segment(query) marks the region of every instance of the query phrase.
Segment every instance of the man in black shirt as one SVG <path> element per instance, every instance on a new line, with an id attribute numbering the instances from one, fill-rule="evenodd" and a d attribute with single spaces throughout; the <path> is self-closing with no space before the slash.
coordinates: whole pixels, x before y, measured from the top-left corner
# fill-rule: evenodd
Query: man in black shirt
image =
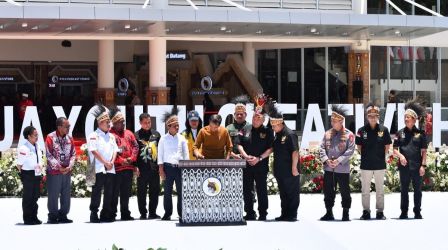
<path id="1" fill-rule="evenodd" d="M 421 204 L 422 194 L 421 190 L 422 184 L 422 177 L 425 175 L 427 142 L 424 130 L 418 129 L 415 125 L 417 120 L 424 117 L 425 113 L 425 108 L 415 101 L 409 101 L 405 107 L 405 123 L 406 127 L 398 131 L 394 143 L 394 154 L 399 157 L 399 162 L 398 167 L 400 176 L 401 192 L 401 212 L 400 219 L 408 219 L 409 196 L 408 194 L 410 181 L 412 180 L 414 192 L 414 209 L 415 219 L 422 219 L 421 210 Z"/>
<path id="2" fill-rule="evenodd" d="M 139 145 L 139 154 L 137 162 L 138 166 L 137 191 L 138 206 L 141 215 L 140 219 L 157 219 L 161 217 L 156 213 L 160 191 L 160 179 L 157 162 L 157 147 L 161 136 L 157 131 L 151 128 L 151 119 L 149 114 L 144 113 L 139 116 L 141 128 L 134 134 Z M 149 206 L 147 211 L 146 207 L 146 196 L 148 193 L 148 186 L 149 188 Z"/>
<path id="3" fill-rule="evenodd" d="M 245 206 L 244 206 L 246 214 L 245 220 L 256 220 L 256 214 L 253 208 L 253 196 L 252 192 L 255 180 L 258 199 L 259 220 L 262 221 L 266 220 L 268 205 L 267 182 L 267 176 L 269 169 L 268 163 L 269 161 L 269 156 L 272 151 L 273 133 L 272 129 L 263 125 L 265 118 L 265 114 L 263 109 L 263 105 L 266 99 L 265 95 L 260 95 L 255 98 L 255 112 L 252 119 L 252 128 L 244 134 L 239 136 L 237 143 L 239 152 L 243 158 L 247 161 L 247 165 L 243 172 L 243 190 Z"/>
<path id="4" fill-rule="evenodd" d="M 370 191 L 372 176 L 375 180 L 376 200 L 376 219 L 386 220 L 384 213 L 384 181 L 386 169 L 386 161 L 385 157 L 389 149 L 392 142 L 388 129 L 378 123 L 380 108 L 371 103 L 367 105 L 367 114 L 368 124 L 360 128 L 357 133 L 355 142 L 361 154 L 361 171 L 362 197 L 363 213 L 360 219 L 363 220 L 367 220 L 371 218 L 370 213 Z"/>
<path id="5" fill-rule="evenodd" d="M 273 145 L 274 159 L 274 175 L 278 183 L 281 202 L 281 217 L 274 218 L 278 221 L 297 221 L 297 212 L 300 201 L 300 179 L 298 166 L 299 156 L 298 137 L 294 132 L 285 125 L 282 114 L 278 112 L 272 100 L 269 100 L 265 105 L 267 108 L 270 119 L 270 123 L 275 134 Z"/>

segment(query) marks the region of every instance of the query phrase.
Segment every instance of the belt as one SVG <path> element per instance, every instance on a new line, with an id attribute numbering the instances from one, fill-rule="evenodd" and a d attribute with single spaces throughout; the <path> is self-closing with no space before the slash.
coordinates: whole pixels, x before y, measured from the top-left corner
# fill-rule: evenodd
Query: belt
<path id="1" fill-rule="evenodd" d="M 178 164 L 164 163 L 164 165 L 167 165 L 173 167 L 178 167 Z"/>

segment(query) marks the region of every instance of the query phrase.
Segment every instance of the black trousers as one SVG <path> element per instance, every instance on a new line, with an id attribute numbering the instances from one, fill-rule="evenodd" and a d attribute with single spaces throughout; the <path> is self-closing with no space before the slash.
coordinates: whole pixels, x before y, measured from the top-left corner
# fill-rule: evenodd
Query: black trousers
<path id="1" fill-rule="evenodd" d="M 146 215 L 149 211 L 149 215 L 156 215 L 156 211 L 157 209 L 160 192 L 160 178 L 158 170 L 149 168 L 144 169 L 142 167 L 140 170 L 140 175 L 137 179 L 137 193 L 138 205 L 139 211 L 141 215 Z M 149 197 L 149 201 L 148 210 L 146 207 L 147 201 L 146 203 L 146 198 L 147 194 Z"/>
<path id="2" fill-rule="evenodd" d="M 177 194 L 178 198 L 177 203 L 177 211 L 180 218 L 182 215 L 182 190 L 181 175 L 181 171 L 179 167 L 174 167 L 170 164 L 164 163 L 164 169 L 166 177 L 164 184 L 164 208 L 165 212 L 164 216 L 168 217 L 172 215 L 173 210 L 172 197 L 173 184 L 175 183 L 176 185 Z"/>
<path id="3" fill-rule="evenodd" d="M 422 193 L 422 178 L 419 173 L 419 169 L 413 170 L 409 169 L 409 167 L 399 167 L 400 182 L 401 190 L 401 210 L 407 212 L 409 207 L 409 187 L 411 180 L 413 185 L 414 193 L 414 207 L 413 211 L 417 213 L 421 211 Z"/>
<path id="4" fill-rule="evenodd" d="M 351 200 L 349 181 L 350 183 L 350 177 L 349 173 L 338 173 L 327 171 L 325 171 L 324 176 L 324 196 L 325 208 L 329 209 L 333 208 L 335 200 L 336 193 L 335 189 L 337 184 L 339 187 L 342 199 L 342 207 L 348 209 L 351 207 L 351 203 L 352 199 Z"/>
<path id="5" fill-rule="evenodd" d="M 276 176 L 277 181 L 280 194 L 281 204 L 281 216 L 287 218 L 297 218 L 297 212 L 300 202 L 300 176 L 294 176 Z"/>
<path id="6" fill-rule="evenodd" d="M 132 191 L 133 170 L 124 170 L 122 171 L 116 172 L 115 176 L 113 193 L 112 198 L 112 209 L 114 217 L 116 217 L 117 213 L 118 199 L 120 199 L 120 213 L 122 218 L 130 217 L 129 204 L 129 199 L 131 195 Z"/>
<path id="7" fill-rule="evenodd" d="M 255 186 L 258 199 L 258 207 L 259 215 L 267 216 L 268 202 L 267 183 L 267 179 L 268 169 L 262 166 L 253 166 L 247 165 L 243 172 L 243 189 L 244 205 L 244 209 L 247 215 L 255 215 L 254 206 L 254 196 L 253 191 L 255 182 L 256 186 Z"/>
<path id="8" fill-rule="evenodd" d="M 37 202 L 40 196 L 40 186 L 41 176 L 35 176 L 35 170 L 27 171 L 29 170 L 21 170 L 20 176 L 23 186 L 22 206 L 23 214 L 23 220 L 26 224 L 26 222 L 32 222 L 37 220 L 38 205 Z"/>
<path id="9" fill-rule="evenodd" d="M 112 219 L 113 217 L 112 202 L 115 174 L 109 173 L 103 174 L 105 173 L 96 173 L 96 179 L 95 184 L 92 188 L 92 193 L 91 197 L 90 210 L 91 212 L 96 213 L 99 211 L 99 207 L 101 202 L 101 194 L 103 190 L 103 197 L 104 195 L 102 209 L 100 215 L 100 219 Z"/>

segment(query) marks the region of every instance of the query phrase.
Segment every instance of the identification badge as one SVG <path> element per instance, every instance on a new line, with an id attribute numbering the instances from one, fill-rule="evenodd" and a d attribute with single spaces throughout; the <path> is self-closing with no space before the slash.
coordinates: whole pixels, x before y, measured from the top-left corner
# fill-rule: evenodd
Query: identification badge
<path id="1" fill-rule="evenodd" d="M 65 156 L 66 155 L 62 154 L 60 156 L 60 161 L 63 162 L 65 161 Z"/>
<path id="2" fill-rule="evenodd" d="M 368 135 L 367 137 L 367 132 L 363 132 L 363 138 L 366 139 L 367 139 Z"/>
<path id="3" fill-rule="evenodd" d="M 35 168 L 35 176 L 40 176 L 41 174 L 41 169 L 39 165 L 36 165 Z"/>
<path id="4" fill-rule="evenodd" d="M 266 138 L 266 134 L 264 133 L 260 133 L 260 137 L 261 139 L 265 139 Z"/>

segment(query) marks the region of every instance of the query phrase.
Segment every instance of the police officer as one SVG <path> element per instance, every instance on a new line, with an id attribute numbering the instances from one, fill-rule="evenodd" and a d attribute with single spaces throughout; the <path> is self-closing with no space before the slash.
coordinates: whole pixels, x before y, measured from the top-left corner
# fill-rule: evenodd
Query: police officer
<path id="1" fill-rule="evenodd" d="M 139 155 L 137 163 L 139 171 L 139 175 L 137 179 L 137 197 L 139 210 L 141 215 L 139 219 L 159 219 L 160 217 L 156 213 L 160 191 L 160 177 L 157 162 L 157 147 L 161 136 L 159 132 L 151 128 L 151 118 L 148 113 L 144 113 L 139 116 L 139 118 L 141 129 L 134 134 L 139 145 Z M 146 207 L 146 197 L 147 193 L 149 197 L 148 210 Z"/>
<path id="2" fill-rule="evenodd" d="M 388 129 L 378 123 L 380 109 L 372 103 L 367 105 L 366 113 L 367 113 L 368 124 L 360 128 L 357 133 L 355 141 L 358 149 L 361 154 L 361 173 L 362 195 L 362 199 L 363 213 L 360 219 L 363 220 L 367 220 L 371 218 L 370 209 L 370 191 L 372 176 L 375 180 L 376 200 L 376 219 L 386 220 L 384 213 L 384 181 L 386 169 L 386 160 L 385 158 L 392 142 Z"/>
<path id="3" fill-rule="evenodd" d="M 238 150 L 238 145 L 235 143 L 238 143 L 238 139 L 239 135 L 243 135 L 247 133 L 247 132 L 251 130 L 251 124 L 246 121 L 247 114 L 246 111 L 246 105 L 249 101 L 249 99 L 246 95 L 242 95 L 235 98 L 231 101 L 236 104 L 235 105 L 234 118 L 234 122 L 226 127 L 229 133 L 233 146 L 232 151 L 230 155 L 232 159 L 242 159 L 242 158 Z"/>
<path id="4" fill-rule="evenodd" d="M 427 139 L 424 130 L 418 129 L 415 125 L 417 121 L 425 116 L 425 108 L 423 107 L 417 102 L 414 100 L 408 102 L 405 106 L 405 127 L 397 132 L 394 144 L 394 154 L 399 157 L 399 162 L 398 166 L 400 178 L 401 194 L 401 212 L 400 219 L 408 219 L 409 195 L 409 186 L 412 179 L 414 194 L 414 209 L 415 219 L 422 219 L 421 210 L 421 204 L 422 194 L 421 190 L 422 186 L 422 177 L 425 175 L 426 161 Z"/>
<path id="5" fill-rule="evenodd" d="M 263 108 L 266 98 L 264 95 L 260 95 L 255 98 L 255 112 L 252 119 L 252 128 L 244 134 L 239 136 L 237 143 L 240 154 L 247 161 L 247 165 L 243 172 L 243 182 L 244 206 L 246 214 L 245 220 L 256 220 L 256 214 L 253 208 L 253 194 L 254 180 L 256 184 L 256 190 L 258 198 L 258 202 L 259 220 L 262 221 L 266 220 L 268 205 L 267 182 L 267 176 L 269 169 L 268 163 L 269 161 L 269 156 L 272 151 L 273 138 L 274 138 L 272 129 L 263 125 L 265 118 L 265 113 Z"/>
<path id="6" fill-rule="evenodd" d="M 265 105 L 266 111 L 269 115 L 272 128 L 275 133 L 275 137 L 273 142 L 274 164 L 274 175 L 277 181 L 279 189 L 281 202 L 281 216 L 274 219 L 277 221 L 297 221 L 297 212 L 300 201 L 300 179 L 298 166 L 299 160 L 299 156 L 298 137 L 294 132 L 285 125 L 282 114 L 278 112 L 274 101 L 268 100 Z"/>
<path id="7" fill-rule="evenodd" d="M 355 141 L 353 133 L 344 127 L 344 120 L 347 112 L 339 105 L 333 105 L 332 108 L 331 123 L 332 127 L 330 130 L 326 131 L 320 147 L 320 158 L 324 165 L 324 200 L 327 213 L 320 219 L 323 221 L 329 221 L 334 220 L 333 209 L 336 192 L 336 185 L 339 185 L 340 193 L 341 191 L 343 212 L 342 221 L 349 221 L 349 210 L 351 206 L 350 185 L 349 187 L 350 177 L 350 166 L 349 161 L 355 150 Z"/>

